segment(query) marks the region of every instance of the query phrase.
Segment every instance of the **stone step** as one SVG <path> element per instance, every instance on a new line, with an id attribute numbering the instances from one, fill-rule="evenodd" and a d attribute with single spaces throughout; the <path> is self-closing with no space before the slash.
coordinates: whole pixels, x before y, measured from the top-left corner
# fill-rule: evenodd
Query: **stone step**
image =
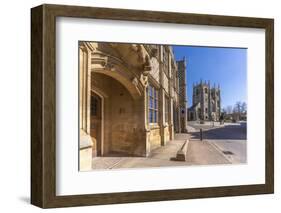
<path id="1" fill-rule="evenodd" d="M 179 149 L 176 156 L 176 160 L 179 161 L 186 161 L 187 155 L 187 151 L 189 142 L 188 138 L 187 141 L 186 139 L 180 150 Z"/>

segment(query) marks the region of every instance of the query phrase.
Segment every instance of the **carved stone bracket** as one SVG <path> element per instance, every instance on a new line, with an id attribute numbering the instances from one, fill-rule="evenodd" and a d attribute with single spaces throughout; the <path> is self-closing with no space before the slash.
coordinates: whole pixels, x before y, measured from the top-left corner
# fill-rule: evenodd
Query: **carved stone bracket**
<path id="1" fill-rule="evenodd" d="M 132 80 L 132 85 L 133 83 L 136 88 L 138 85 L 138 80 L 135 76 Z"/>
<path id="2" fill-rule="evenodd" d="M 114 59 L 110 58 L 111 57 L 105 55 L 100 52 L 94 52 L 93 54 L 92 52 L 92 57 L 91 62 L 94 66 L 94 67 L 97 71 L 101 69 L 104 70 L 111 71 L 115 71 L 116 69 L 116 62 L 114 62 Z"/>
<path id="3" fill-rule="evenodd" d="M 104 69 L 108 63 L 108 57 L 107 57 L 103 55 L 99 52 L 94 52 L 96 53 L 92 53 L 91 63 L 95 65 L 96 68 L 102 68 Z"/>
<path id="4" fill-rule="evenodd" d="M 148 76 L 146 75 L 141 74 L 140 79 L 140 81 L 144 87 L 147 87 L 148 85 Z"/>
<path id="5" fill-rule="evenodd" d="M 151 63 L 149 55 L 146 55 L 145 58 L 145 63 L 143 65 L 143 73 L 141 73 L 145 76 L 147 76 L 151 70 L 152 69 L 151 64 Z"/>

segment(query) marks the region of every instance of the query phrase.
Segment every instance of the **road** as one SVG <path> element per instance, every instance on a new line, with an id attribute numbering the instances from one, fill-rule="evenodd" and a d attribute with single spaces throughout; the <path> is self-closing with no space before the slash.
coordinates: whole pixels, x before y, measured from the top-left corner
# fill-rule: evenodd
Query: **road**
<path id="1" fill-rule="evenodd" d="M 203 131 L 203 141 L 210 143 L 214 147 L 232 163 L 247 163 L 247 142 L 246 144 L 247 132 L 246 123 L 226 123 L 223 125 L 221 125 L 217 122 L 213 124 L 213 122 L 207 122 L 204 124 L 200 124 L 196 122 L 189 122 L 188 125 L 193 130 L 191 133 L 191 140 L 197 141 L 201 138 L 199 132 L 201 128 Z"/>

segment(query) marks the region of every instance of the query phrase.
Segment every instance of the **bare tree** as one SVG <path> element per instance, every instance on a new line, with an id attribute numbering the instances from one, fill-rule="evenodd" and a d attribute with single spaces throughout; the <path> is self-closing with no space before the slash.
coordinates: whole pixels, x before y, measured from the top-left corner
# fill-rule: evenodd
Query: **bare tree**
<path id="1" fill-rule="evenodd" d="M 247 113 L 247 106 L 246 102 L 242 102 L 241 109 L 242 114 L 243 113 Z"/>
<path id="2" fill-rule="evenodd" d="M 225 110 L 226 114 L 232 114 L 233 112 L 233 108 L 230 104 L 229 106 L 227 106 Z"/>
<path id="3" fill-rule="evenodd" d="M 247 112 L 247 106 L 246 102 L 243 102 L 240 101 L 236 102 L 236 103 L 234 107 L 233 113 L 234 117 L 238 120 L 241 120 L 242 117 L 246 117 L 245 116 Z"/>
<path id="4" fill-rule="evenodd" d="M 237 101 L 234 107 L 234 111 L 236 114 L 237 112 L 239 116 L 241 113 L 241 111 L 242 103 L 239 101 Z"/>

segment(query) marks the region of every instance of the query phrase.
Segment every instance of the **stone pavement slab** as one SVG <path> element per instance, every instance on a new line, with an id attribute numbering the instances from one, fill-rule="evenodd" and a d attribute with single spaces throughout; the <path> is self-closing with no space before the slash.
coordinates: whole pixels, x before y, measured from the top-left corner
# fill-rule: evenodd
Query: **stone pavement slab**
<path id="1" fill-rule="evenodd" d="M 197 140 L 192 140 L 189 142 L 189 146 L 187 152 L 187 157 L 186 162 L 190 165 L 205 165 L 226 164 L 230 164 L 231 162 L 220 152 L 209 143 L 210 142 Z"/>
<path id="2" fill-rule="evenodd" d="M 92 161 L 92 169 L 110 169 L 112 168 L 118 163 L 122 160 L 122 157 L 94 157 Z"/>
<path id="3" fill-rule="evenodd" d="M 235 164 L 243 163 L 247 163 L 247 145 L 246 140 L 208 140 L 209 144 L 210 143 L 221 152 L 223 153 L 226 158 L 230 161 Z"/>

